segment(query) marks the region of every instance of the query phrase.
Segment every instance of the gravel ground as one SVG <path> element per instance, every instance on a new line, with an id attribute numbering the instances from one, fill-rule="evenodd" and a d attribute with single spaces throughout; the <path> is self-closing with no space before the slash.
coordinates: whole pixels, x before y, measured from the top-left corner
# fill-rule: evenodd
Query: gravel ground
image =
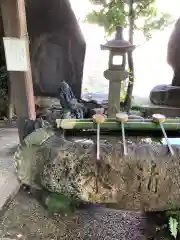
<path id="1" fill-rule="evenodd" d="M 1 217 L 0 226 L 0 237 L 3 238 L 16 239 L 17 235 L 22 234 L 25 238 L 22 239 L 34 240 L 38 239 L 49 240 L 72 240 L 76 239 L 89 240 L 119 240 L 117 239 L 126 240 L 140 240 L 147 239 L 144 234 L 145 230 L 146 220 L 140 213 L 134 213 L 110 210 L 100 207 L 92 207 L 77 212 L 70 216 L 48 216 L 47 212 L 41 207 L 37 201 L 21 190 L 5 212 Z"/>

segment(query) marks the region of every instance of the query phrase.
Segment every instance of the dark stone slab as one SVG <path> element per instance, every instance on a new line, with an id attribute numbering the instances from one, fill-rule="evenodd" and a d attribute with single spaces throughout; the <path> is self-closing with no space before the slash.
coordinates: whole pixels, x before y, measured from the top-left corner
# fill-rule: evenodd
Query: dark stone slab
<path id="1" fill-rule="evenodd" d="M 30 38 L 30 50 L 35 96 L 41 96 L 58 97 L 58 89 L 61 81 L 64 80 L 70 85 L 77 98 L 79 98 L 81 94 L 81 89 L 85 52 L 86 44 L 71 7 L 69 0 L 40 0 L 34 1 L 30 0 L 26 0 L 27 22 L 29 38 Z"/>
<path id="2" fill-rule="evenodd" d="M 156 113 L 165 115 L 167 117 L 179 117 L 180 115 L 180 108 L 176 108 L 165 106 L 157 106 L 153 105 L 155 106 L 143 106 L 143 113 L 144 117 L 150 117 L 154 114 L 156 114 Z"/>
<path id="3" fill-rule="evenodd" d="M 154 87 L 150 93 L 150 100 L 153 104 L 158 105 L 164 106 L 164 105 L 172 107 L 180 107 L 180 103 L 179 99 L 180 95 L 180 87 L 176 86 L 168 85 L 158 85 Z"/>
<path id="4" fill-rule="evenodd" d="M 168 64 L 172 67 L 174 74 L 172 81 L 172 86 L 180 86 L 180 43 L 180 17 L 176 22 L 174 26 L 174 28 L 170 37 L 169 40 L 167 48 L 167 60 Z"/>

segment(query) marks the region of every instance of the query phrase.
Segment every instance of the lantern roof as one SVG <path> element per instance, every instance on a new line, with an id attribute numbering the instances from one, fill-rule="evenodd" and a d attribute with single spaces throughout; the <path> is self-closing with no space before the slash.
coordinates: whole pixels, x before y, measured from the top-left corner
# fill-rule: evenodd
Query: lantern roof
<path id="1" fill-rule="evenodd" d="M 123 28 L 121 26 L 117 26 L 116 30 L 116 34 L 115 39 L 108 41 L 106 44 L 102 45 L 101 44 L 101 49 L 104 50 L 108 50 L 120 52 L 125 53 L 131 51 L 133 51 L 136 47 L 137 46 L 133 45 L 129 42 L 123 39 Z"/>

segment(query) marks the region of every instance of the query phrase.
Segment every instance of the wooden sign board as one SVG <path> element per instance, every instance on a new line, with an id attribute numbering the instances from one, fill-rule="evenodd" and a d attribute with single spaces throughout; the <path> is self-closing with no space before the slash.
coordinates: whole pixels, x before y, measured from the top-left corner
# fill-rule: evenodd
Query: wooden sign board
<path id="1" fill-rule="evenodd" d="M 14 38 L 9 38 L 5 37 L 3 39 L 5 54 L 7 69 L 9 71 L 20 71 L 24 72 L 28 71 L 28 62 L 26 46 L 27 42 L 26 43 L 27 39 L 23 38 L 24 39 Z"/>

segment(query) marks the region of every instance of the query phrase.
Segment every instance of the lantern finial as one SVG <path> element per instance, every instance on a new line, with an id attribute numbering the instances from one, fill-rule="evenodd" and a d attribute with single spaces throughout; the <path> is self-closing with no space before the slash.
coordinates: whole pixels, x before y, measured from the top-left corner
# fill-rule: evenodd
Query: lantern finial
<path id="1" fill-rule="evenodd" d="M 117 26 L 116 29 L 116 34 L 115 39 L 118 40 L 123 40 L 123 28 L 121 26 Z"/>

